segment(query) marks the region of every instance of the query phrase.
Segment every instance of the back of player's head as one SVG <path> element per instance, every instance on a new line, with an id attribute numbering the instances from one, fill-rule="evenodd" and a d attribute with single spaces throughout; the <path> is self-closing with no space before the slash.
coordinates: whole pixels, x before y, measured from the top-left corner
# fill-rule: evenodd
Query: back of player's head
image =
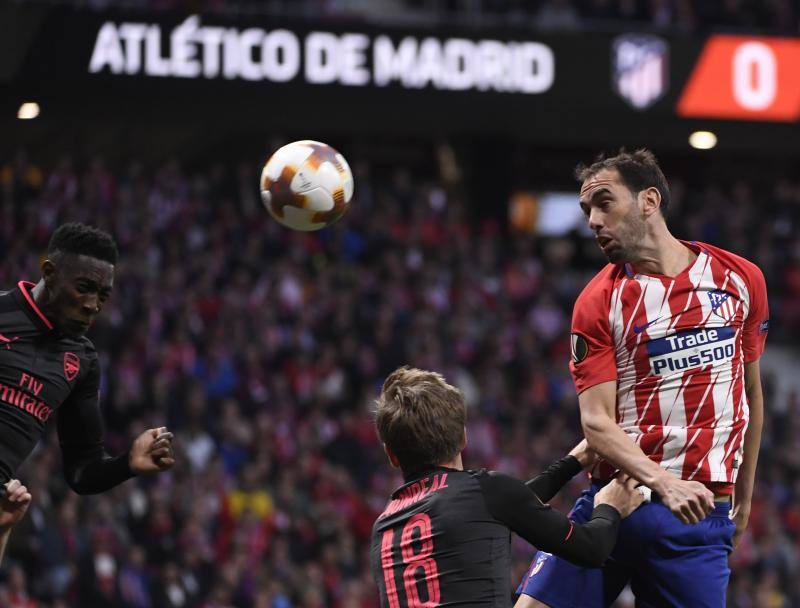
<path id="1" fill-rule="evenodd" d="M 48 256 L 53 257 L 59 254 L 67 254 L 84 255 L 116 265 L 118 258 L 118 250 L 115 242 L 109 234 L 96 228 L 81 223 L 73 222 L 62 224 L 53 234 L 48 245 Z"/>
<path id="2" fill-rule="evenodd" d="M 616 170 L 619 174 L 623 183 L 629 188 L 634 195 L 645 189 L 653 187 L 657 189 L 661 196 L 660 210 L 663 217 L 667 217 L 670 200 L 670 194 L 668 184 L 655 156 L 649 149 L 639 149 L 633 152 L 628 152 L 623 148 L 615 156 L 606 156 L 601 153 L 591 165 L 579 164 L 575 170 L 575 176 L 581 184 L 603 170 L 610 169 Z"/>
<path id="3" fill-rule="evenodd" d="M 402 470 L 406 474 L 452 461 L 463 448 L 464 429 L 466 421 L 466 408 L 461 390 L 449 385 L 439 373 L 401 366 L 388 376 L 376 404 L 376 425 L 380 439 L 398 459 Z"/>

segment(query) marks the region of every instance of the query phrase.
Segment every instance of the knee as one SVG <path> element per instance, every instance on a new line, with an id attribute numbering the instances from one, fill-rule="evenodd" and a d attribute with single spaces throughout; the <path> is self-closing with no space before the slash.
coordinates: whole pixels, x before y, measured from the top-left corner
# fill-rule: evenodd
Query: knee
<path id="1" fill-rule="evenodd" d="M 550 608 L 548 605 L 543 603 L 532 597 L 521 593 L 514 607 L 515 608 Z"/>

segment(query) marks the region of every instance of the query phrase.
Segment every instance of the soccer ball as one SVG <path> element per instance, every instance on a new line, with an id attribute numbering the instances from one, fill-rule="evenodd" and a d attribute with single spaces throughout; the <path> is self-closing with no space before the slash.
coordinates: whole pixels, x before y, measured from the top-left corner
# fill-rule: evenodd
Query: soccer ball
<path id="1" fill-rule="evenodd" d="M 312 231 L 327 227 L 339 219 L 348 208 L 354 192 L 354 184 L 352 172 L 344 157 L 331 147 L 323 143 L 310 140 L 301 140 L 286 145 L 277 150 L 267 162 L 262 171 L 260 185 L 262 201 L 269 213 L 280 223 L 294 230 Z"/>

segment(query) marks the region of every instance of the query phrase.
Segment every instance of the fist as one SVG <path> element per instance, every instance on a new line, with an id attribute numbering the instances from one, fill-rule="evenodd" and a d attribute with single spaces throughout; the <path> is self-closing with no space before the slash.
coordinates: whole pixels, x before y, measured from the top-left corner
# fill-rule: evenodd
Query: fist
<path id="1" fill-rule="evenodd" d="M 601 504 L 607 504 L 615 508 L 620 514 L 622 518 L 627 517 L 646 500 L 643 493 L 637 489 L 638 481 L 631 477 L 621 474 L 616 477 L 599 491 L 595 496 L 594 506 Z"/>
<path id="2" fill-rule="evenodd" d="M 569 454 L 575 457 L 583 468 L 594 465 L 599 460 L 599 456 L 594 450 L 590 448 L 586 439 L 584 439 L 570 451 Z"/>
<path id="3" fill-rule="evenodd" d="M 23 518 L 31 502 L 32 497 L 25 486 L 17 479 L 13 479 L 5 484 L 5 494 L 0 501 L 0 531 L 5 531 L 9 530 Z"/>
<path id="4" fill-rule="evenodd" d="M 153 429 L 149 429 L 144 432 L 134 441 L 130 451 L 129 460 L 129 465 L 134 474 L 144 474 L 160 472 L 170 469 L 175 463 L 172 441 L 173 435 L 165 426 Z"/>

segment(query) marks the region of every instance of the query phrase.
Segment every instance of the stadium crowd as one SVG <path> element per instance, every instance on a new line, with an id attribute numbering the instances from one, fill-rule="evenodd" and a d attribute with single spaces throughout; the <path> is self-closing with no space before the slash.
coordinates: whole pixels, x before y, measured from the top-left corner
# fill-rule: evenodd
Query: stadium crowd
<path id="1" fill-rule="evenodd" d="M 189 171 L 173 161 L 149 170 L 136 160 L 112 169 L 98 157 L 83 165 L 66 157 L 51 166 L 40 166 L 22 152 L 0 164 L 0 286 L 11 289 L 19 279 L 34 280 L 51 231 L 63 220 L 85 221 L 112 231 L 122 249 L 114 295 L 90 334 L 100 353 L 103 371 L 101 398 L 110 449 L 119 451 L 142 429 L 166 424 L 175 432 L 179 463 L 169 474 L 131 480 L 106 495 L 78 498 L 64 484 L 56 435 L 52 430 L 18 475 L 33 493 L 34 505 L 13 536 L 0 581 L 0 605 L 15 608 L 83 606 L 133 608 L 376 608 L 378 603 L 368 567 L 367 542 L 372 523 L 400 478 L 388 468 L 371 422 L 370 406 L 386 373 L 404 363 L 442 371 L 465 392 L 469 407 L 467 466 L 494 468 L 525 477 L 539 471 L 579 440 L 577 402 L 567 368 L 569 314 L 577 293 L 603 261 L 594 242 L 574 234 L 544 239 L 531 234 L 512 234 L 497 221 L 476 218 L 464 193 L 440 180 L 416 181 L 403 170 L 381 179 L 363 159 L 355 158 L 357 199 L 348 215 L 330 230 L 305 234 L 286 230 L 266 215 L 257 196 L 257 166 L 212 164 Z M 800 181 L 779 181 L 769 188 L 745 181 L 690 190 L 673 176 L 673 232 L 724 245 L 759 262 L 771 289 L 772 341 L 795 342 L 800 335 L 800 246 L 793 237 L 800 224 Z M 776 608 L 800 605 L 800 397 L 791 393 L 785 403 L 774 403 L 774 379 L 767 377 L 764 440 L 749 532 L 732 559 L 731 607 Z M 515 583 L 528 565 L 532 550 L 516 541 Z M 564 509 L 584 481 L 575 481 L 556 503 Z"/>
<path id="2" fill-rule="evenodd" d="M 62 3 L 98 10 L 173 10 L 238 15 L 270 15 L 297 18 L 318 17 L 385 22 L 436 21 L 448 25 L 455 23 L 480 26 L 502 23 L 538 29 L 571 30 L 617 28 L 635 22 L 638 28 L 679 31 L 738 30 L 788 34 L 797 34 L 800 29 L 800 1 L 796 0 L 611 0 L 16 0 L 17 2 Z"/>

